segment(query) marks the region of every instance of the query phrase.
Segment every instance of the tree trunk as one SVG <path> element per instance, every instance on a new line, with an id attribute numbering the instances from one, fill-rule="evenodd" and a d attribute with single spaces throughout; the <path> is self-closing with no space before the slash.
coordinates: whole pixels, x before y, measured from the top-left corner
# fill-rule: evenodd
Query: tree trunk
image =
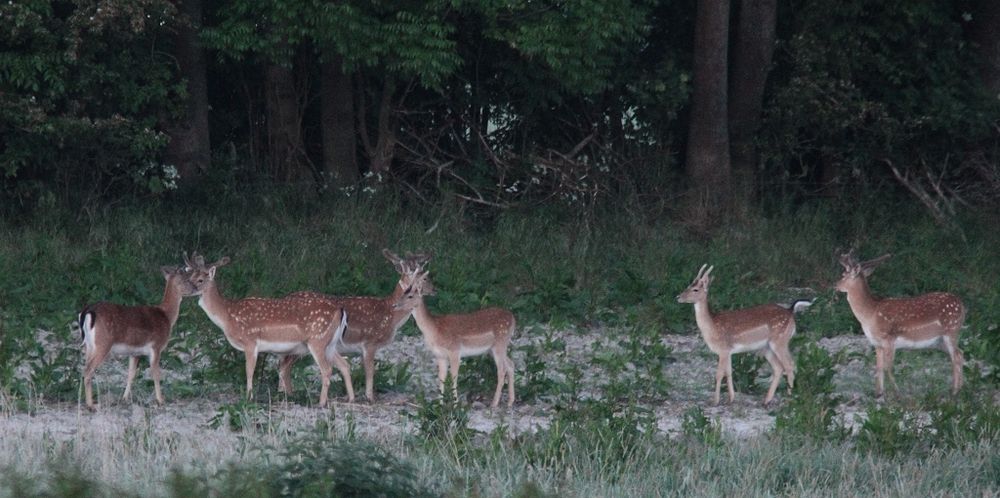
<path id="1" fill-rule="evenodd" d="M 265 71 L 267 127 L 268 131 L 268 163 L 270 172 L 276 181 L 296 181 L 303 178 L 307 170 L 307 160 L 301 133 L 301 113 L 297 98 L 294 73 L 291 68 L 275 64 L 267 64 Z"/>
<path id="2" fill-rule="evenodd" d="M 737 29 L 734 38 L 731 68 L 732 72 L 729 84 L 729 129 L 731 145 L 734 196 L 738 202 L 747 203 L 754 198 L 758 152 L 755 142 L 757 132 L 760 126 L 764 91 L 772 60 L 775 40 L 776 0 L 740 0 Z"/>
<path id="3" fill-rule="evenodd" d="M 356 154 L 356 144 L 352 78 L 343 72 L 341 56 L 337 56 L 322 65 L 321 102 L 321 111 L 324 172 L 332 177 L 334 186 L 342 186 L 357 183 L 359 176 Z"/>
<path id="4" fill-rule="evenodd" d="M 971 38 L 977 45 L 982 58 L 981 72 L 983 81 L 994 97 L 1000 98 L 1000 3 L 996 0 L 977 0 L 971 23 Z"/>
<path id="5" fill-rule="evenodd" d="M 192 184 L 200 174 L 209 168 L 211 159 L 210 135 L 208 121 L 207 65 L 204 51 L 198 41 L 198 35 L 202 22 L 202 0 L 182 0 L 177 7 L 184 18 L 175 35 L 175 55 L 181 75 L 186 82 L 188 97 L 185 103 L 183 116 L 175 122 L 168 125 L 166 131 L 170 138 L 166 151 L 166 161 L 176 167 L 182 184 Z"/>
<path id="6" fill-rule="evenodd" d="M 727 121 L 727 77 L 729 0 L 699 0 L 697 6 L 694 51 L 693 85 L 686 168 L 694 195 L 690 198 L 689 213 L 699 225 L 710 223 L 729 201 L 731 173 Z"/>
<path id="7" fill-rule="evenodd" d="M 395 121 L 393 114 L 393 95 L 395 91 L 395 84 L 390 76 L 386 76 L 379 107 L 377 136 L 377 141 L 371 156 L 371 171 L 376 174 L 386 175 L 389 171 L 394 155 L 396 142 Z"/>

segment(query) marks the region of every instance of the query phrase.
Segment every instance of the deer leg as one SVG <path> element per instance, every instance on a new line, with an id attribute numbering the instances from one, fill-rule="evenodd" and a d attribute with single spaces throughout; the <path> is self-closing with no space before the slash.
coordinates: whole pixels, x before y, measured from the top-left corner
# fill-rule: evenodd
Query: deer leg
<path id="1" fill-rule="evenodd" d="M 879 398 L 883 397 L 884 391 L 883 387 L 884 379 L 884 349 L 878 345 L 875 350 L 876 354 L 876 361 L 875 384 L 876 397 Z"/>
<path id="2" fill-rule="evenodd" d="M 942 341 L 946 350 L 951 357 L 953 373 L 952 386 L 952 394 L 957 394 L 963 383 L 963 372 L 964 356 L 960 349 L 958 348 L 956 338 L 951 336 L 944 336 Z"/>
<path id="3" fill-rule="evenodd" d="M 104 360 L 107 355 L 110 351 L 110 346 L 103 348 L 94 347 L 94 350 L 87 355 L 84 373 L 85 402 L 89 410 L 95 410 L 95 405 L 92 399 L 92 379 L 95 372 L 98 367 Z"/>
<path id="4" fill-rule="evenodd" d="M 720 401 L 721 383 L 723 378 L 725 374 L 725 361 L 726 355 L 719 355 L 719 357 L 716 374 L 716 379 L 714 397 L 714 405 L 718 405 Z"/>
<path id="5" fill-rule="evenodd" d="M 333 351 L 331 358 L 332 361 L 340 373 L 344 381 L 349 403 L 353 403 L 355 398 L 349 363 L 345 359 L 339 352 Z"/>
<path id="6" fill-rule="evenodd" d="M 728 386 L 729 403 L 733 403 L 735 398 L 735 392 L 733 383 L 732 372 L 732 365 L 731 354 L 726 356 L 726 375 Z"/>
<path id="7" fill-rule="evenodd" d="M 794 334 L 794 324 L 790 326 L 793 332 L 781 341 L 773 345 L 772 349 L 781 363 L 785 373 L 786 378 L 788 385 L 787 390 L 790 395 L 794 386 L 795 370 L 795 361 L 789 349 L 789 342 Z"/>
<path id="8" fill-rule="evenodd" d="M 365 391 L 366 399 L 370 402 L 374 402 L 374 384 L 375 362 L 375 347 L 373 346 L 366 345 L 363 350 L 362 359 L 365 375 Z"/>
<path id="9" fill-rule="evenodd" d="M 508 380 L 507 378 L 508 386 L 508 399 L 507 404 L 508 408 L 512 407 L 514 403 L 515 399 L 514 374 L 514 364 L 510 357 L 506 357 Z"/>
<path id="10" fill-rule="evenodd" d="M 493 400 L 491 404 L 491 408 L 497 408 L 502 392 L 503 385 L 507 377 L 506 369 L 509 360 L 507 358 L 505 349 L 496 348 L 493 352 L 493 357 L 495 361 L 497 369 L 497 383 Z"/>
<path id="11" fill-rule="evenodd" d="M 452 386 L 453 394 L 456 400 L 458 399 L 457 382 L 460 364 L 461 359 L 459 354 L 456 350 L 455 352 L 450 352 L 449 357 L 450 374 L 452 378 Z"/>
<path id="12" fill-rule="evenodd" d="M 448 362 L 447 357 L 437 357 L 436 360 L 438 371 L 439 389 L 442 395 L 444 394 L 446 375 L 447 377 Z"/>
<path id="13" fill-rule="evenodd" d="M 293 393 L 293 388 L 291 378 L 292 367 L 299 357 L 293 354 L 294 355 L 281 355 L 279 362 L 279 390 L 287 395 Z"/>
<path id="14" fill-rule="evenodd" d="M 131 386 L 135 376 L 137 368 L 138 362 L 138 356 L 129 356 L 128 361 L 128 372 L 127 372 L 125 389 L 121 400 L 126 400 L 130 399 L 131 393 Z"/>
<path id="15" fill-rule="evenodd" d="M 765 359 L 769 362 L 773 370 L 771 384 L 764 401 L 765 407 L 770 405 L 780 382 L 784 370 L 781 362 L 773 351 L 769 347 L 764 350 Z"/>
<path id="16" fill-rule="evenodd" d="M 160 382 L 161 378 L 161 372 L 159 364 L 161 353 L 154 349 L 149 356 L 150 372 L 154 382 L 154 391 L 157 404 L 162 405 L 164 404 L 164 399 L 161 390 L 161 386 Z"/>
<path id="17" fill-rule="evenodd" d="M 899 389 L 895 379 L 893 370 L 895 350 L 894 344 L 890 344 L 884 349 L 884 368 L 894 391 L 898 394 Z"/>
<path id="18" fill-rule="evenodd" d="M 244 349 L 245 357 L 246 391 L 245 390 L 246 397 L 248 401 L 252 399 L 253 381 L 253 376 L 257 359 L 257 349 L 256 345 L 253 345 Z"/>
<path id="19" fill-rule="evenodd" d="M 326 345 L 317 341 L 308 343 L 308 347 L 319 368 L 321 377 L 321 389 L 319 401 L 319 406 L 322 408 L 327 406 L 329 385 L 330 384 L 331 368 L 325 356 Z M 349 379 L 349 376 L 344 379 Z"/>

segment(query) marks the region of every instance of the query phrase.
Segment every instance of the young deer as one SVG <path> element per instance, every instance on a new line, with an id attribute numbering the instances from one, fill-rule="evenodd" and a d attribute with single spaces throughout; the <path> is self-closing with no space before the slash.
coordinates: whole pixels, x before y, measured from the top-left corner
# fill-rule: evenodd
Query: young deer
<path id="1" fill-rule="evenodd" d="M 407 254 L 407 258 L 401 258 L 387 249 L 383 249 L 383 254 L 394 266 L 401 277 L 391 295 L 383 298 L 350 296 L 346 298 L 305 291 L 293 293 L 288 297 L 294 297 L 323 300 L 344 309 L 351 318 L 346 330 L 339 341 L 334 346 L 339 353 L 361 354 L 365 375 L 365 395 L 369 402 L 374 401 L 374 388 L 375 356 L 378 350 L 386 346 L 393 340 L 396 333 L 410 317 L 410 310 L 393 309 L 393 304 L 401 298 L 404 289 L 411 286 L 412 270 L 425 263 L 429 258 L 424 255 Z M 281 360 L 279 368 L 279 381 L 282 391 L 288 392 L 292 390 L 290 370 L 298 356 L 294 355 L 286 355 Z"/>
<path id="2" fill-rule="evenodd" d="M 803 300 L 795 301 L 789 310 L 775 303 L 720 313 L 711 313 L 708 302 L 708 293 L 712 278 L 710 274 L 713 268 L 703 265 L 691 285 L 677 297 L 678 302 L 694 304 L 696 322 L 708 347 L 719 356 L 716 377 L 714 404 L 718 404 L 720 400 L 721 383 L 724 376 L 728 381 L 729 403 L 734 401 L 731 358 L 733 354 L 752 351 L 762 352 L 774 371 L 770 387 L 764 401 L 765 406 L 771 404 L 782 375 L 786 375 L 789 393 L 794 385 L 795 362 L 787 346 L 796 330 L 794 312 L 809 306 L 812 302 Z"/>
<path id="3" fill-rule="evenodd" d="M 138 366 L 138 356 L 148 356 L 151 374 L 154 381 L 156 403 L 163 405 L 164 400 L 161 392 L 159 358 L 168 341 L 170 333 L 177 320 L 182 297 L 192 295 L 195 289 L 186 279 L 182 271 L 175 267 L 161 267 L 166 283 L 163 298 L 158 306 L 126 306 L 105 302 L 100 302 L 86 306 L 79 315 L 78 320 L 85 349 L 85 364 L 84 377 L 85 399 L 88 409 L 95 410 L 92 395 L 92 379 L 96 370 L 109 354 L 129 356 L 129 365 L 123 399 L 130 399 L 132 382 Z"/>
<path id="4" fill-rule="evenodd" d="M 835 286 L 838 291 L 846 293 L 848 302 L 866 337 L 875 348 L 876 356 L 876 396 L 881 397 L 884 393 L 884 374 L 887 370 L 890 381 L 896 386 L 892 368 L 896 349 L 920 349 L 939 347 L 950 355 L 952 366 L 952 392 L 956 393 L 962 385 L 962 367 L 965 359 L 958 347 L 958 337 L 967 312 L 960 299 L 953 294 L 940 292 L 930 293 L 910 298 L 896 298 L 878 299 L 873 296 L 866 280 L 878 265 L 892 256 L 888 254 L 860 263 L 849 253 L 840 256 L 840 263 L 844 269 L 842 276 Z"/>
<path id="5" fill-rule="evenodd" d="M 394 306 L 398 309 L 411 311 L 429 349 L 436 358 L 440 391 L 444 392 L 446 375 L 450 365 L 453 391 L 457 394 L 457 382 L 461 358 L 491 352 L 497 368 L 497 384 L 491 407 L 496 408 L 499 403 L 505 379 L 508 385 L 507 407 L 512 407 L 515 399 L 514 378 L 514 364 L 506 353 L 516 325 L 514 315 L 506 309 L 489 308 L 466 314 L 435 316 L 428 311 L 423 299 L 424 295 L 435 295 L 435 289 L 421 265 L 412 271 L 414 285 L 406 289 Z"/>
<path id="6" fill-rule="evenodd" d="M 273 299 L 253 297 L 230 301 L 220 294 L 215 279 L 216 269 L 229 263 L 228 256 L 206 267 L 203 258 L 195 253 L 190 260 L 185 254 L 185 262 L 191 270 L 189 278 L 195 288 L 195 294 L 200 295 L 199 304 L 213 322 L 220 328 L 231 345 L 245 354 L 246 366 L 246 393 L 249 398 L 252 393 L 254 372 L 258 353 L 264 352 L 280 354 L 312 355 L 320 370 L 322 384 L 319 405 L 326 406 L 331 370 L 329 356 L 342 375 L 346 385 L 349 402 L 353 402 L 354 396 L 348 363 L 335 351 L 334 346 L 346 327 L 348 315 L 338 307 L 320 299 L 290 298 Z"/>

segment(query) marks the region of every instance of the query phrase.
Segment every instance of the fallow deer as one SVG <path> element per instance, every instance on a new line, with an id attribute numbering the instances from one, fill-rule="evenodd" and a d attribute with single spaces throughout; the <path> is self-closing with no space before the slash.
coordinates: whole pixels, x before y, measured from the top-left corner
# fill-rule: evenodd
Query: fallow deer
<path id="1" fill-rule="evenodd" d="M 382 253 L 394 266 L 401 277 L 391 295 L 383 298 L 351 296 L 345 297 L 327 295 L 314 292 L 297 292 L 288 296 L 312 299 L 321 299 L 344 309 L 351 318 L 346 330 L 338 342 L 334 346 L 339 353 L 361 354 L 365 375 L 365 395 L 370 402 L 374 400 L 374 388 L 375 356 L 378 350 L 389 344 L 394 338 L 395 334 L 410 317 L 410 310 L 393 309 L 393 304 L 399 300 L 405 289 L 411 286 L 412 270 L 418 268 L 428 260 L 427 256 L 419 254 L 415 255 L 408 253 L 405 259 L 398 256 L 385 248 Z M 279 383 L 283 391 L 288 392 L 292 391 L 291 378 L 291 367 L 299 356 L 287 355 L 281 359 L 279 370 Z"/>
<path id="2" fill-rule="evenodd" d="M 180 303 L 183 297 L 194 294 L 194 289 L 178 267 L 161 267 L 166 283 L 162 302 L 156 306 L 125 306 L 107 302 L 100 302 L 86 306 L 78 317 L 85 353 L 84 385 L 87 409 L 95 409 L 92 394 L 92 379 L 95 372 L 109 354 L 129 356 L 129 366 L 123 399 L 129 399 L 133 380 L 137 369 L 139 356 L 148 356 L 151 375 L 153 379 L 156 403 L 163 405 L 164 401 L 161 391 L 159 359 L 168 341 L 170 333 L 178 318 Z"/>
<path id="3" fill-rule="evenodd" d="M 189 278 L 195 288 L 195 294 L 200 295 L 199 304 L 211 320 L 220 328 L 231 345 L 244 353 L 246 362 L 246 396 L 251 397 L 253 386 L 253 375 L 258 354 L 264 352 L 282 355 L 293 354 L 300 355 L 311 354 L 319 367 L 322 385 L 318 405 L 326 406 L 331 371 L 329 357 L 342 375 L 345 382 L 349 402 L 353 402 L 354 396 L 348 363 L 333 348 L 346 327 L 349 315 L 338 307 L 324 300 L 301 298 L 285 298 L 273 299 L 252 297 L 230 301 L 221 295 L 215 280 L 216 270 L 230 261 L 227 256 L 206 267 L 203 258 L 195 253 L 189 260 L 185 254 L 185 262 L 191 270 Z"/>
<path id="4" fill-rule="evenodd" d="M 457 393 L 457 382 L 461 358 L 491 352 L 497 368 L 497 384 L 491 407 L 496 408 L 499 404 L 505 380 L 508 386 L 507 408 L 512 407 L 515 399 L 514 376 L 514 363 L 508 356 L 507 352 L 516 324 L 515 318 L 510 311 L 499 308 L 488 308 L 470 313 L 435 316 L 430 313 L 424 302 L 423 296 L 435 294 L 435 290 L 428 277 L 428 272 L 419 267 L 413 271 L 413 286 L 405 290 L 395 305 L 396 309 L 411 310 L 416 323 L 421 331 L 427 346 L 437 361 L 439 386 L 442 393 L 445 388 L 445 380 L 449 370 L 452 380 L 452 389 Z"/>
<path id="5" fill-rule="evenodd" d="M 789 393 L 794 386 L 795 363 L 788 346 L 796 330 L 794 312 L 809 306 L 812 302 L 804 300 L 796 300 L 789 309 L 777 304 L 769 304 L 719 313 L 712 313 L 708 303 L 708 290 L 713 279 L 710 275 L 714 267 L 703 265 L 691 285 L 677 297 L 678 302 L 694 304 L 696 323 L 709 349 L 719 356 L 716 377 L 714 404 L 718 404 L 720 400 L 721 383 L 724 376 L 728 381 L 729 403 L 733 402 L 735 394 L 733 383 L 731 356 L 736 353 L 751 352 L 762 352 L 774 371 L 769 389 L 764 401 L 765 407 L 772 402 L 782 375 L 786 375 Z"/>
<path id="6" fill-rule="evenodd" d="M 956 393 L 962 385 L 962 370 L 964 358 L 958 346 L 958 337 L 966 315 L 966 308 L 958 297 L 950 293 L 936 292 L 908 298 L 877 298 L 872 295 L 867 280 L 877 266 L 892 256 L 888 254 L 860 263 L 849 253 L 840 256 L 840 263 L 844 269 L 841 279 L 835 284 L 836 290 L 846 293 L 848 303 L 869 342 L 875 347 L 876 359 L 875 387 L 878 398 L 884 395 L 884 374 L 887 370 L 891 382 L 896 386 L 892 368 L 896 349 L 921 349 L 937 347 L 948 353 L 952 363 L 952 393 Z"/>

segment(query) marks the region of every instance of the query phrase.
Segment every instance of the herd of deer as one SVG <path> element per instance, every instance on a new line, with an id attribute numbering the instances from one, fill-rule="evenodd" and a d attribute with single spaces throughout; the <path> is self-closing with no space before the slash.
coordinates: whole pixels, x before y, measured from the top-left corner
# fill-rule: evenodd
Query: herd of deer
<path id="1" fill-rule="evenodd" d="M 491 353 L 497 368 L 497 384 L 491 407 L 498 407 L 505 382 L 508 386 L 507 407 L 514 405 L 514 364 L 507 352 L 516 325 L 512 312 L 494 307 L 466 314 L 431 315 L 422 298 L 436 293 L 426 269 L 430 256 L 407 253 L 404 259 L 386 249 L 382 252 L 400 274 L 397 285 L 388 297 L 341 297 L 301 291 L 282 298 L 245 298 L 231 301 L 221 295 L 216 282 L 216 271 L 230 262 L 227 256 L 208 266 L 199 254 L 184 256 L 184 267 L 162 267 L 167 286 L 159 306 L 125 306 L 103 302 L 85 307 L 78 317 L 86 353 L 84 377 L 86 407 L 94 409 L 91 384 L 95 371 L 109 353 L 130 357 L 123 400 L 129 398 L 139 356 L 148 356 L 157 404 L 162 404 L 159 360 L 179 313 L 180 302 L 184 296 L 200 296 L 198 303 L 232 346 L 246 355 L 246 396 L 252 395 L 254 369 L 259 352 L 279 355 L 279 389 L 288 394 L 292 390 L 290 369 L 298 357 L 311 354 L 319 368 L 322 383 L 319 406 L 327 405 L 331 365 L 336 367 L 345 381 L 348 402 L 355 401 L 349 366 L 342 353 L 361 354 L 365 375 L 365 398 L 374 401 L 375 353 L 392 341 L 396 332 L 412 315 L 437 363 L 439 387 L 443 392 L 449 372 L 455 392 L 461 357 Z M 967 310 L 957 297 L 948 293 L 932 293 L 910 298 L 876 299 L 871 293 L 866 279 L 889 255 L 860 263 L 849 253 L 839 257 L 844 272 L 835 289 L 846 294 L 849 305 L 876 353 L 876 394 L 882 397 L 885 372 L 896 386 L 891 367 L 896 349 L 941 348 L 950 355 L 953 369 L 952 393 L 961 388 L 963 357 L 957 341 Z M 794 385 L 795 364 L 788 345 L 796 329 L 794 313 L 812 303 L 801 299 L 788 307 L 771 304 L 713 314 L 707 302 L 712 269 L 704 265 L 689 287 L 677 297 L 678 302 L 694 304 L 696 322 L 708 347 L 718 356 L 714 402 L 718 405 L 723 377 L 728 379 L 729 402 L 734 400 L 731 354 L 754 351 L 762 353 L 774 371 L 764 404 L 771 404 L 783 374 L 790 392 Z"/>

